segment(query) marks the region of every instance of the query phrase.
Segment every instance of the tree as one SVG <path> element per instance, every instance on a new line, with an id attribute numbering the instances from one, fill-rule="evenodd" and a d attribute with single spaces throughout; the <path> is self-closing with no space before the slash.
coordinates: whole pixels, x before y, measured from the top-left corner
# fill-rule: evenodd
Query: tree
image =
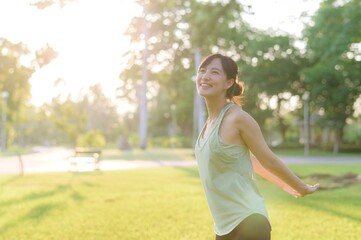
<path id="1" fill-rule="evenodd" d="M 6 130 L 7 134 L 7 143 L 10 144 L 17 138 L 22 138 L 24 133 L 24 128 L 28 125 L 27 114 L 24 113 L 28 111 L 31 88 L 29 81 L 32 74 L 38 69 L 43 67 L 48 64 L 57 57 L 58 53 L 48 44 L 32 53 L 27 48 L 23 43 L 13 43 L 3 38 L 0 38 L 0 62 L 2 63 L 0 66 L 0 90 L 8 92 L 7 117 L 7 125 Z M 26 64 L 23 60 L 24 56 L 32 58 L 32 62 Z M 43 2 L 50 2 L 48 1 L 38 1 L 38 3 Z"/>
<path id="2" fill-rule="evenodd" d="M 143 1 L 147 11 L 147 26 L 149 34 L 148 49 L 149 55 L 148 59 L 149 73 L 148 91 L 150 124 L 150 137 L 166 131 L 170 119 L 166 117 L 170 110 L 170 105 L 175 105 L 177 122 L 180 129 L 184 130 L 183 134 L 192 137 L 192 113 L 194 85 L 191 79 L 195 74 L 194 49 L 199 47 L 205 55 L 223 48 L 226 53 L 230 44 L 234 47 L 229 50 L 237 53 L 237 46 L 232 43 L 232 38 L 237 35 L 244 36 L 248 27 L 242 19 L 241 15 L 243 11 L 242 6 L 235 0 L 216 2 L 209 2 L 192 0 L 182 1 L 177 0 L 167 1 Z M 142 64 L 142 39 L 143 35 L 142 28 L 143 17 L 134 17 L 126 33 L 130 36 L 132 44 L 125 56 L 127 60 L 126 68 L 120 73 L 121 84 L 118 97 L 127 99 L 132 103 L 138 103 L 138 91 L 141 82 Z"/>
<path id="3" fill-rule="evenodd" d="M 59 97 L 53 98 L 52 102 L 48 104 L 44 104 L 42 108 L 48 120 L 57 129 L 58 129 L 60 134 L 57 134 L 57 143 L 70 143 L 74 146 L 78 136 L 86 131 L 87 114 L 86 105 L 84 102 L 75 102 L 69 97 L 63 102 Z"/>
<path id="4" fill-rule="evenodd" d="M 247 103 L 244 108 L 251 113 L 259 122 L 262 127 L 265 120 L 270 117 L 270 111 L 273 111 L 273 114 L 278 120 L 278 125 L 282 138 L 282 142 L 286 142 L 286 133 L 289 127 L 289 123 L 285 120 L 285 110 L 284 103 L 288 101 L 291 96 L 296 95 L 302 95 L 304 89 L 304 85 L 300 79 L 299 71 L 306 65 L 307 61 L 302 57 L 300 52 L 294 45 L 294 39 L 287 35 L 273 36 L 263 32 L 254 32 L 254 39 L 250 41 L 245 49 L 242 57 L 241 72 L 241 78 L 246 84 L 246 95 Z M 269 99 L 273 97 L 277 99 L 277 103 L 274 110 L 272 110 L 270 104 L 261 104 L 261 99 Z M 267 114 L 266 108 L 269 110 Z M 255 107 L 255 102 L 258 103 Z"/>
<path id="5" fill-rule="evenodd" d="M 89 90 L 90 91 L 88 95 L 84 97 L 82 101 L 85 106 L 86 104 L 87 118 L 86 128 L 89 132 L 89 130 L 98 131 L 104 135 L 108 141 L 115 141 L 119 136 L 119 130 L 120 126 L 119 119 L 119 115 L 116 107 L 110 98 L 105 95 L 100 84 L 95 85 L 90 87 Z"/>
<path id="6" fill-rule="evenodd" d="M 28 80 L 33 72 L 32 68 L 24 66 L 21 61 L 22 56 L 29 54 L 29 52 L 25 46 L 21 43 L 15 44 L 5 39 L 0 38 L 0 92 L 5 91 L 8 93 L 7 104 L 7 124 L 6 128 L 7 136 L 7 143 L 11 143 L 14 139 L 16 134 L 16 124 L 20 122 L 24 118 L 23 111 L 26 106 L 26 104 L 30 98 L 30 85 Z M 1 111 L 5 111 L 5 109 L 1 109 Z"/>
<path id="7" fill-rule="evenodd" d="M 32 129 L 27 137 L 35 143 L 48 144 L 68 144 L 75 145 L 77 137 L 89 132 L 98 132 L 106 138 L 106 142 L 116 141 L 119 136 L 120 130 L 119 115 L 116 107 L 109 98 L 105 96 L 100 85 L 94 85 L 89 88 L 89 93 L 74 100 L 69 96 L 63 101 L 60 96 L 52 98 L 52 102 L 43 104 L 39 110 L 30 111 L 29 115 L 37 124 L 37 128 Z"/>
<path id="8" fill-rule="evenodd" d="M 361 94 L 361 30 L 361 2 L 356 0 L 347 0 L 343 1 L 329 0 L 325 0 L 313 18 L 313 22 L 305 28 L 304 36 L 307 43 L 307 57 L 311 62 L 311 66 L 302 71 L 303 79 L 307 85 L 314 108 L 319 109 L 323 117 L 322 125 L 329 124 L 335 129 L 336 135 L 336 140 L 334 144 L 334 152 L 338 152 L 339 147 L 342 137 L 344 128 L 346 124 L 346 119 L 352 117 L 354 111 L 353 107 L 356 100 Z"/>

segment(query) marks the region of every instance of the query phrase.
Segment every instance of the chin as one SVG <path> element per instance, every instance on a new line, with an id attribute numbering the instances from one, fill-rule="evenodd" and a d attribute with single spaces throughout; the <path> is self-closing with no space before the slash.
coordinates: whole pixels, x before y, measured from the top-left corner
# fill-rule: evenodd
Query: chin
<path id="1" fill-rule="evenodd" d="M 198 94 L 203 97 L 206 97 L 210 95 L 208 94 L 203 91 L 198 91 Z"/>
<path id="2" fill-rule="evenodd" d="M 201 97 L 206 98 L 211 98 L 214 96 L 212 94 L 201 92 L 198 93 Z"/>

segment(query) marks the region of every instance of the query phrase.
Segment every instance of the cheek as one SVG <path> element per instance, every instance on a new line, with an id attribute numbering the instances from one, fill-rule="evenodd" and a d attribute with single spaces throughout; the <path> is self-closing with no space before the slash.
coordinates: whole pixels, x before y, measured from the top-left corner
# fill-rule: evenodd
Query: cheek
<path id="1" fill-rule="evenodd" d="M 194 81 L 192 82 L 199 83 L 201 79 L 201 75 L 198 74 L 194 77 L 196 78 L 192 80 Z"/>

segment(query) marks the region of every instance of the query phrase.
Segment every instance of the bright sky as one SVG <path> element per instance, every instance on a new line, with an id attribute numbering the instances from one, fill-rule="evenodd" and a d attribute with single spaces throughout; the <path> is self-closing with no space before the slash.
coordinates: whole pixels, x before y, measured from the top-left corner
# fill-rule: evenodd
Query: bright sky
<path id="1" fill-rule="evenodd" d="M 0 0 L 0 7 L 1 11 L 0 18 L 0 36 L 5 38 L 15 43 L 20 41 L 26 44 L 30 50 L 39 49 L 48 43 L 59 53 L 58 58 L 38 72 L 30 79 L 32 86 L 32 103 L 38 105 L 61 93 L 69 92 L 77 96 L 79 92 L 97 83 L 101 83 L 104 90 L 109 97 L 115 98 L 115 89 L 119 84 L 119 75 L 123 64 L 121 56 L 129 44 L 123 33 L 127 26 L 133 14 L 140 13 L 141 9 L 134 4 L 132 0 L 79 0 L 75 3 L 71 3 L 62 9 L 56 6 L 40 10 L 29 5 L 30 0 Z M 314 12 L 317 8 L 320 0 L 242 0 L 241 2 L 252 6 L 255 15 L 246 18 L 253 26 L 262 29 L 281 29 L 299 36 L 303 25 L 298 18 L 302 11 Z M 54 82 L 59 78 L 64 79 L 64 84 L 54 87 Z M 126 111 L 126 106 L 122 106 L 122 110 Z"/>

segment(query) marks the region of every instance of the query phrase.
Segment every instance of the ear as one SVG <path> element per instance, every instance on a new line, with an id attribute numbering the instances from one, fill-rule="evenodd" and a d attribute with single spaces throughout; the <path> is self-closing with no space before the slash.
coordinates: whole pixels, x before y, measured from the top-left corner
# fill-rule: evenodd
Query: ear
<path id="1" fill-rule="evenodd" d="M 226 82 L 226 89 L 228 89 L 232 86 L 235 81 L 233 78 L 232 79 L 228 79 Z"/>

